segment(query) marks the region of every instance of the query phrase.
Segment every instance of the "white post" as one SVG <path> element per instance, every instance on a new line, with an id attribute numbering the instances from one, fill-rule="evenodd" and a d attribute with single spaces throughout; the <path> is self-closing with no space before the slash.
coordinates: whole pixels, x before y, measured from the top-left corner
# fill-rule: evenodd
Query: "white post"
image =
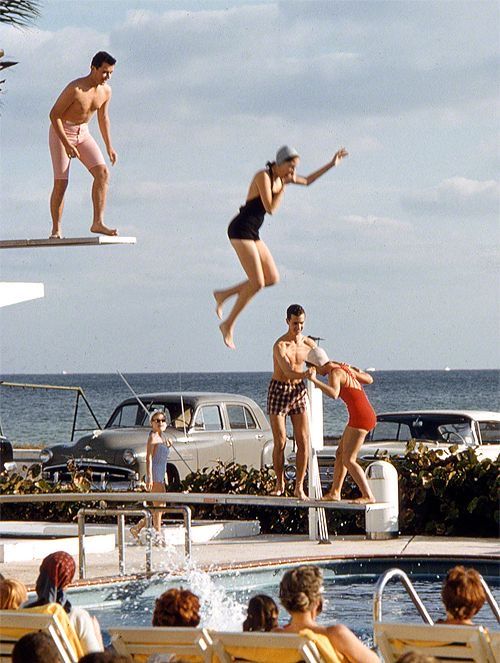
<path id="1" fill-rule="evenodd" d="M 323 415 L 323 399 L 321 390 L 316 387 L 311 381 L 307 381 L 308 405 L 309 435 L 308 489 L 309 498 L 320 499 L 322 496 L 322 492 L 317 455 L 317 451 L 323 448 L 324 444 Z M 328 541 L 328 533 L 325 513 L 323 509 L 309 509 L 309 539 L 324 542 Z"/>

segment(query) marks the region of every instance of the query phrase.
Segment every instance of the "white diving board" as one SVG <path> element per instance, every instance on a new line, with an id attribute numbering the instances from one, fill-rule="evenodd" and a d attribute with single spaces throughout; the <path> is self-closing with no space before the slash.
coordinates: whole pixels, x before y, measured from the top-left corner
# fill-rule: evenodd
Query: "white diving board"
<path id="1" fill-rule="evenodd" d="M 12 282 L 0 282 L 0 307 L 3 307 L 44 297 L 44 283 Z"/>
<path id="2" fill-rule="evenodd" d="M 0 240 L 0 249 L 25 248 L 51 247 L 72 246 L 94 246 L 118 244 L 136 244 L 136 237 L 108 236 L 100 235 L 95 236 L 81 237 L 67 237 L 59 239 L 42 238 L 40 239 L 22 239 Z"/>

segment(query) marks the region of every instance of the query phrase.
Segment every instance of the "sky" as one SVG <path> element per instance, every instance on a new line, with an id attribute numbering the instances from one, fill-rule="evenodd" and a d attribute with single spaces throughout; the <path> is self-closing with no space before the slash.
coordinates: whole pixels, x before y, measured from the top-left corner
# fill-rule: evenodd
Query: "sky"
<path id="1" fill-rule="evenodd" d="M 307 312 L 305 332 L 325 339 L 321 344 L 334 358 L 377 369 L 499 368 L 500 364 L 499 231 L 499 65 L 500 5 L 494 1 L 309 1 L 41 0 L 41 17 L 30 30 L 0 26 L 0 46 L 20 64 L 7 70 L 0 101 L 2 239 L 45 237 L 51 232 L 48 201 L 53 181 L 47 142 L 49 109 L 68 81 L 87 74 L 93 53 L 107 49 L 118 61 L 112 78 L 111 133 L 118 160 L 112 171 L 105 222 L 125 236 L 137 236 L 137 245 L 6 250 L 1 253 L 1 280 L 44 282 L 46 298 L 0 309 L 1 373 L 235 371 L 271 371 L 273 341 L 286 331 L 285 312 L 289 303 L 301 303 Z M 237 321 L 234 352 L 223 346 L 211 291 L 242 281 L 244 273 L 226 236 L 227 225 L 245 199 L 250 180 L 283 143 L 294 146 L 301 155 L 299 174 L 307 175 L 330 160 L 340 145 L 351 155 L 310 187 L 288 186 L 281 209 L 266 219 L 260 234 L 274 256 L 281 275 L 280 283 L 259 293 Z M 91 178 L 80 163 L 73 163 L 63 220 L 65 236 L 87 236 L 91 218 Z M 102 144 L 95 117 L 90 130 Z"/>

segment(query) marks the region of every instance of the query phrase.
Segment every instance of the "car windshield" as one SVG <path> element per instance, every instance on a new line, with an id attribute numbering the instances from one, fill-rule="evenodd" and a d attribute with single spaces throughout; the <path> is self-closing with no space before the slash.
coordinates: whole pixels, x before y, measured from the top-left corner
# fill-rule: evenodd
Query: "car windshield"
<path id="1" fill-rule="evenodd" d="M 184 401 L 182 408 L 180 400 L 171 402 L 154 402 L 156 401 L 145 402 L 148 411 L 152 412 L 156 410 L 164 412 L 167 420 L 167 425 L 181 430 L 190 425 L 193 412 L 193 408 L 191 404 Z M 113 428 L 150 427 L 149 418 L 143 408 L 137 403 L 127 403 L 117 408 L 104 428 Z"/>
<path id="2" fill-rule="evenodd" d="M 394 416 L 382 415 L 379 420 L 369 439 L 374 442 L 383 441 L 409 441 L 410 439 L 423 440 L 464 444 L 470 445 L 474 444 L 474 437 L 470 421 L 467 417 L 461 416 L 431 415 L 421 415 L 408 413 L 408 414 Z"/>

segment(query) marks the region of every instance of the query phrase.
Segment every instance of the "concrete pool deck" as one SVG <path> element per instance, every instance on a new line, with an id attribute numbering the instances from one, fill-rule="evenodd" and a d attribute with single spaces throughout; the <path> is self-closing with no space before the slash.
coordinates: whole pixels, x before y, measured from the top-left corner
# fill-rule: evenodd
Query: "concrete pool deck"
<path id="1" fill-rule="evenodd" d="M 211 541 L 192 545 L 192 562 L 203 570 L 246 566 L 260 566 L 284 563 L 292 564 L 307 561 L 323 561 L 364 557 L 422 557 L 442 557 L 485 558 L 498 561 L 500 569 L 500 545 L 498 539 L 489 539 L 417 536 L 403 536 L 393 539 L 381 541 L 366 540 L 364 535 L 330 536 L 331 544 L 319 544 L 303 535 L 260 535 L 249 537 Z M 118 550 L 105 553 L 87 553 L 87 582 L 102 579 L 109 581 L 118 576 Z M 6 577 L 19 579 L 32 588 L 37 578 L 40 560 L 0 563 L 0 572 Z M 166 549 L 153 548 L 153 568 L 155 572 L 167 571 L 184 566 L 184 546 L 173 546 Z M 145 573 L 145 548 L 138 545 L 127 545 L 125 554 L 127 574 L 133 575 Z"/>

